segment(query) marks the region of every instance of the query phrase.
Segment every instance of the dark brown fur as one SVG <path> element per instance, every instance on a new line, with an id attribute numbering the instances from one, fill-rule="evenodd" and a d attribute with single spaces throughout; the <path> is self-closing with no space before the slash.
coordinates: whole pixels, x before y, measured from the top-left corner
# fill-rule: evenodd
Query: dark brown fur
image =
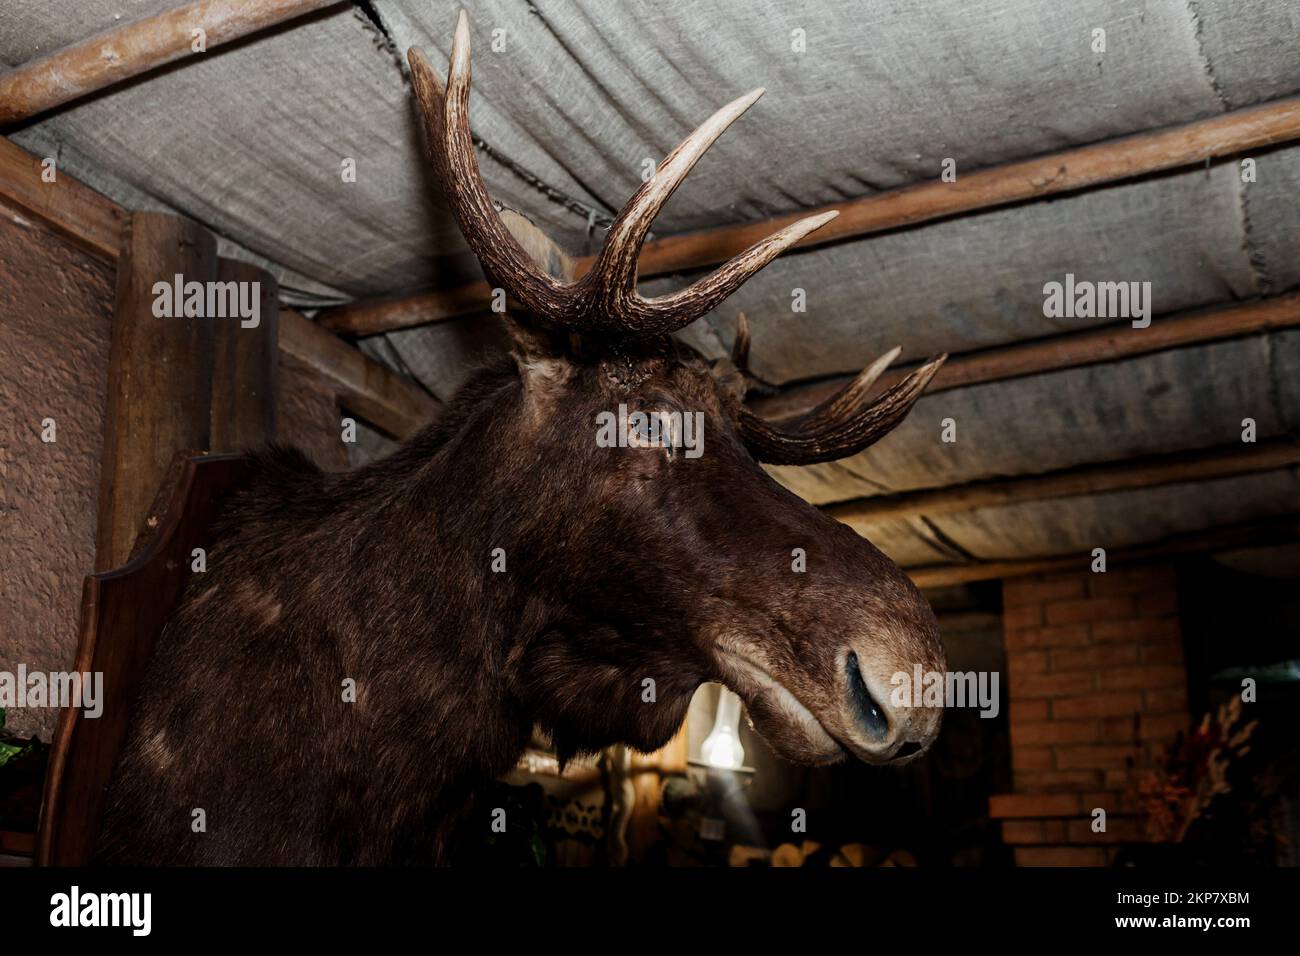
<path id="1" fill-rule="evenodd" d="M 297 451 L 278 449 L 259 456 L 253 481 L 228 504 L 204 573 L 193 575 L 182 607 L 161 638 L 114 782 L 98 857 L 104 863 L 229 864 L 357 864 L 441 862 L 449 834 L 477 786 L 509 770 L 537 721 L 550 730 L 563 754 L 588 751 L 619 741 L 650 751 L 671 739 L 699 683 L 722 677 L 715 646 L 724 632 L 764 641 L 764 657 L 793 693 L 811 703 L 833 694 L 836 648 L 866 619 L 893 660 L 942 663 L 932 615 L 910 582 L 866 541 L 777 485 L 750 457 L 734 430 L 737 397 L 719 386 L 704 361 L 662 340 L 610 357 L 525 360 L 479 373 L 445 415 L 387 459 L 346 474 L 324 474 Z M 705 455 L 670 460 L 660 448 L 597 448 L 595 416 L 620 404 L 705 412 Z M 779 720 L 765 730 L 778 750 L 798 751 L 798 733 L 783 741 Z M 810 573 L 791 573 L 791 549 L 806 548 Z M 505 548 L 507 572 L 491 571 L 492 548 Z M 356 680 L 357 702 L 343 702 L 344 679 Z M 206 813 L 206 833 L 191 830 L 193 809 Z M 643 701 L 644 679 L 655 681 L 656 702 Z"/>

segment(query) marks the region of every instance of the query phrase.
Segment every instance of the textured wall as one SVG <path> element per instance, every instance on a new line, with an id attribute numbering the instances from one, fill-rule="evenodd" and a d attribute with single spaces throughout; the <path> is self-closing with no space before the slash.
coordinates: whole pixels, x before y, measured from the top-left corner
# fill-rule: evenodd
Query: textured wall
<path id="1" fill-rule="evenodd" d="M 30 671 L 67 670 L 75 657 L 82 578 L 92 569 L 114 284 L 113 268 L 96 262 L 40 226 L 0 215 L 0 670 L 12 672 L 23 662 Z M 286 359 L 282 364 L 279 440 L 304 448 L 324 469 L 337 470 L 348 467 L 348 453 L 339 436 L 340 413 L 333 395 L 313 372 Z M 9 728 L 20 733 L 36 733 L 48 742 L 57 722 L 57 709 L 14 710 L 6 715 Z M 42 419 L 55 419 L 55 442 L 42 442 Z"/>
<path id="2" fill-rule="evenodd" d="M 15 671 L 19 662 L 40 671 L 69 669 L 74 655 L 82 577 L 93 565 L 98 482 L 114 276 L 111 268 L 94 261 L 44 229 L 0 215 L 0 670 Z M 9 711 L 10 728 L 49 740 L 57 720 L 57 709 Z M 55 442 L 42 442 L 42 419 L 55 419 Z"/>

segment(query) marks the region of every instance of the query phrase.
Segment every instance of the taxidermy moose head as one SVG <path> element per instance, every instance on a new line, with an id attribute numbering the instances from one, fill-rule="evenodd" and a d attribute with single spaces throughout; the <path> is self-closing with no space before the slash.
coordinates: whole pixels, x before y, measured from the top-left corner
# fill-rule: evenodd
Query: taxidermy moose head
<path id="1" fill-rule="evenodd" d="M 386 459 L 347 474 L 323 474 L 298 453 L 278 449 L 259 457 L 255 479 L 228 504 L 204 573 L 194 577 L 183 606 L 163 634 L 114 784 L 99 856 L 104 861 L 203 863 L 363 863 L 445 861 L 452 827 L 479 786 L 514 766 L 536 721 L 549 731 L 562 757 L 620 742 L 648 752 L 664 745 L 681 726 L 693 693 L 704 681 L 720 681 L 739 693 L 759 734 L 791 762 L 825 765 L 851 757 L 882 765 L 911 759 L 935 739 L 942 710 L 891 704 L 891 675 L 945 669 L 934 615 L 910 580 L 869 542 L 776 484 L 759 463 L 808 464 L 856 454 L 900 423 L 944 359 L 937 357 L 873 399 L 871 386 L 898 350 L 872 365 L 836 395 L 791 423 L 774 425 L 746 409 L 740 371 L 715 367 L 669 336 L 714 308 L 756 271 L 835 214 L 807 218 L 763 240 L 685 290 L 649 300 L 636 293 L 637 255 L 656 214 L 711 143 L 759 97 L 757 90 L 721 109 L 671 153 L 620 213 L 590 271 L 573 283 L 559 281 L 540 268 L 504 226 L 480 177 L 468 122 L 470 29 L 460 14 L 445 86 L 418 48 L 408 54 L 433 164 L 447 202 L 489 279 L 514 300 L 512 360 L 473 378 L 439 420 Z M 702 455 L 684 455 L 655 427 L 683 420 L 702 423 Z M 597 440 L 621 405 L 619 441 Z M 734 357 L 743 370 L 748 334 L 742 324 Z M 191 827 L 194 807 L 205 809 L 206 833 Z"/>

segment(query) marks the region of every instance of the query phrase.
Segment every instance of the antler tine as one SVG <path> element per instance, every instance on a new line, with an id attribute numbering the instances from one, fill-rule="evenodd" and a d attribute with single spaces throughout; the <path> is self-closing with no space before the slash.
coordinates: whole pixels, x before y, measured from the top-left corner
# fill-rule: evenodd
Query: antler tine
<path id="1" fill-rule="evenodd" d="M 499 284 L 527 310 L 540 317 L 560 323 L 571 310 L 572 292 L 537 266 L 503 225 L 480 174 L 468 120 L 469 91 L 471 75 L 468 15 L 462 10 L 458 17 L 445 88 L 423 50 L 413 46 L 408 52 L 412 83 L 425 121 L 428 147 L 448 205 L 456 217 L 466 241 L 477 256 L 491 282 Z"/>
<path id="2" fill-rule="evenodd" d="M 856 454 L 876 442 L 900 423 L 948 356 L 941 354 L 915 370 L 852 418 L 810 435 L 798 428 L 787 430 L 777 427 L 742 407 L 738 421 L 742 437 L 757 460 L 773 464 L 805 465 L 836 460 Z"/>
<path id="3" fill-rule="evenodd" d="M 865 403 L 872 387 L 886 369 L 901 353 L 901 347 L 896 347 L 877 359 L 867 367 L 849 384 L 797 420 L 798 430 L 806 435 L 831 428 L 853 416 Z"/>
<path id="4" fill-rule="evenodd" d="M 719 109 L 667 155 L 651 177 L 629 199 L 611 227 L 603 247 L 588 274 L 589 294 L 603 306 L 606 314 L 617 315 L 625 301 L 634 295 L 637 265 L 642 245 L 656 216 L 703 155 L 726 130 L 763 95 L 764 89 L 758 88 Z"/>
<path id="5" fill-rule="evenodd" d="M 717 306 L 756 273 L 787 249 L 837 216 L 839 211 L 831 211 L 802 219 L 754 244 L 705 277 L 684 289 L 664 296 L 648 299 L 635 295 L 627 302 L 623 327 L 634 331 L 667 333 L 685 327 Z"/>
<path id="6" fill-rule="evenodd" d="M 731 360 L 736 369 L 743 374 L 748 374 L 748 361 L 751 341 L 747 317 L 744 312 L 738 312 L 735 336 L 732 349 Z"/>
<path id="7" fill-rule="evenodd" d="M 760 87 L 720 109 L 667 156 L 654 177 L 637 191 L 617 218 L 591 270 L 574 284 L 562 284 L 538 267 L 502 224 L 480 175 L 468 121 L 470 74 L 470 39 L 467 14 L 462 10 L 458 17 L 445 89 L 422 50 L 412 47 L 408 53 L 412 82 L 425 120 L 428 143 L 448 204 L 490 281 L 501 285 L 528 311 L 545 322 L 576 332 L 591 331 L 624 332 L 636 335 L 664 335 L 684 327 L 711 310 L 772 259 L 836 216 L 834 211 L 802 219 L 750 247 L 689 288 L 659 298 L 645 299 L 636 294 L 637 258 L 655 216 L 712 143 L 764 93 Z"/>

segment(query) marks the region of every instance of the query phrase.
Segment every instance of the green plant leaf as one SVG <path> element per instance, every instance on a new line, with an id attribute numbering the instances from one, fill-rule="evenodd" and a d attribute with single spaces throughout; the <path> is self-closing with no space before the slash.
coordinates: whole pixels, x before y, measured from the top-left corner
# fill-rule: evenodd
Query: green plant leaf
<path id="1" fill-rule="evenodd" d="M 12 759 L 29 749 L 31 745 L 14 745 L 0 741 L 0 767 L 2 767 Z"/>

